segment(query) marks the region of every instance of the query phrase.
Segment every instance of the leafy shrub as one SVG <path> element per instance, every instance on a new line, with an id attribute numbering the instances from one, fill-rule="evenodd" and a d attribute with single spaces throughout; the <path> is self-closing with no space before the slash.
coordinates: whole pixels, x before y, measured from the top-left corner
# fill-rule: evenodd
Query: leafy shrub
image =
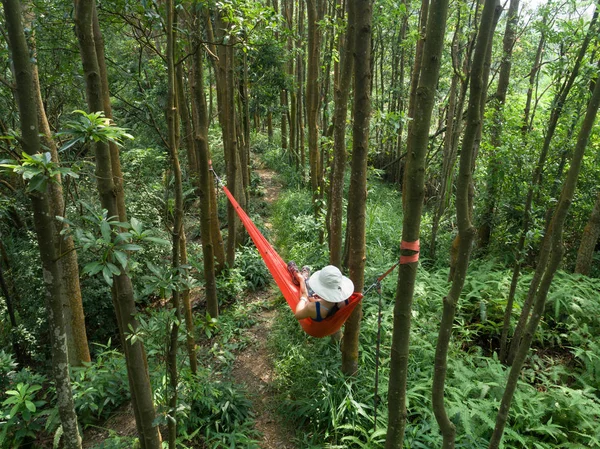
<path id="1" fill-rule="evenodd" d="M 229 301 L 240 297 L 245 289 L 246 281 L 243 274 L 239 268 L 234 268 L 223 271 L 216 279 L 217 296 L 220 301 Z"/>
<path id="2" fill-rule="evenodd" d="M 180 434 L 185 437 L 199 432 L 205 437 L 211 448 L 232 447 L 259 447 L 251 437 L 257 435 L 252 431 L 253 423 L 251 409 L 251 403 L 243 391 L 232 383 L 220 380 L 208 370 L 200 370 L 196 376 L 192 375 L 189 371 L 182 372 L 180 396 L 181 401 L 184 405 L 179 423 Z"/>
<path id="3" fill-rule="evenodd" d="M 4 400 L 1 405 L 0 414 L 0 441 L 8 447 L 19 447 L 27 441 L 35 439 L 45 428 L 45 424 L 47 421 L 45 417 L 47 413 L 43 408 L 47 403 L 46 396 L 47 392 L 44 392 L 42 384 L 28 384 L 19 382 L 11 389 L 4 391 Z"/>
<path id="4" fill-rule="evenodd" d="M 246 281 L 246 287 L 252 291 L 257 291 L 262 289 L 271 281 L 271 276 L 267 268 L 258 251 L 255 247 L 243 247 L 237 252 L 236 259 L 236 266 L 242 273 Z"/>
<path id="5" fill-rule="evenodd" d="M 71 372 L 73 393 L 76 411 L 81 425 L 86 426 L 106 417 L 113 411 L 129 399 L 127 372 L 124 355 L 115 350 L 110 348 L 110 342 L 105 346 L 101 345 L 101 351 L 97 356 L 95 361 L 82 367 L 73 367 Z"/>

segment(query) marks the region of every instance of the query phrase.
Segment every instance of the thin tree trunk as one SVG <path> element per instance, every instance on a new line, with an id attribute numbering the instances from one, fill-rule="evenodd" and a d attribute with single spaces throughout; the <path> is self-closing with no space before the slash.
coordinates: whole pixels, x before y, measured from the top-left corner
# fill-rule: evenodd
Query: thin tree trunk
<path id="1" fill-rule="evenodd" d="M 580 274 L 589 275 L 591 267 L 593 261 L 593 257 L 596 245 L 600 236 L 600 191 L 599 191 L 590 217 L 584 229 L 577 256 L 575 272 Z"/>
<path id="2" fill-rule="evenodd" d="M 558 92 L 553 104 L 546 133 L 540 154 L 527 195 L 523 216 L 523 226 L 516 253 L 516 258 L 511 285 L 511 291 L 516 290 L 522 255 L 525 244 L 525 238 L 529 229 L 530 214 L 533 203 L 533 198 L 536 188 L 540 185 L 543 168 L 545 164 L 551 141 L 557 126 L 565 102 L 579 72 L 580 66 L 592 37 L 596 35 L 596 26 L 598 15 L 598 9 L 596 8 L 583 43 L 578 54 L 572 71 L 568 79 Z M 525 329 L 525 325 L 528 320 L 534 298 L 530 293 L 524 304 L 514 332 L 508 355 L 508 362 L 511 363 L 520 344 L 521 335 Z M 537 290 L 537 286 L 542 278 L 534 276 L 530 289 Z M 509 312 L 508 305 L 505 314 L 505 319 L 512 314 L 512 308 Z M 510 296 L 508 303 L 512 303 Z"/>
<path id="3" fill-rule="evenodd" d="M 544 238 L 536 271 L 534 278 L 541 278 L 540 282 L 534 285 L 534 279 L 529 293 L 534 297 L 532 315 L 526 325 L 521 343 L 516 351 L 496 420 L 496 424 L 489 445 L 489 449 L 499 449 L 512 400 L 522 368 L 528 353 L 536 330 L 543 315 L 548 291 L 563 254 L 562 234 L 566 217 L 573 199 L 584 155 L 600 104 L 600 83 L 596 83 L 592 97 L 588 105 L 587 111 L 578 136 L 576 146 L 567 176 L 549 229 Z"/>
<path id="4" fill-rule="evenodd" d="M 80 366 L 91 361 L 86 331 L 81 291 L 79 280 L 80 276 L 77 255 L 72 237 L 68 232 L 63 235 L 61 231 L 68 228 L 68 224 L 56 222 L 56 238 L 59 269 L 61 274 L 66 302 L 63 306 L 63 313 L 69 358 L 69 365 L 74 366 Z M 53 163 L 59 163 L 58 149 L 52 135 L 46 114 L 40 88 L 37 65 L 32 65 L 33 86 L 38 110 L 38 124 L 41 135 L 42 142 L 50 151 Z M 49 199 L 52 211 L 52 216 L 64 216 L 66 212 L 61 178 L 59 173 L 55 182 L 48 184 Z M 37 58 L 34 38 L 32 33 L 29 39 L 31 53 Z"/>
<path id="5" fill-rule="evenodd" d="M 354 98 L 353 113 L 354 119 L 352 131 L 353 139 L 353 152 L 349 191 L 349 197 L 353 199 L 348 204 L 347 220 L 349 224 L 349 230 L 347 245 L 349 249 L 348 263 L 350 278 L 354 283 L 355 291 L 362 291 L 364 284 L 364 272 L 366 244 L 366 228 L 367 164 L 369 144 L 369 129 L 371 109 L 370 86 L 371 75 L 370 60 L 372 29 L 372 1 L 347 0 L 354 4 L 349 7 L 349 15 L 356 15 L 349 18 L 349 30 L 355 31 L 354 42 L 349 44 L 353 47 L 354 63 Z M 362 307 L 359 303 L 345 324 L 342 345 L 342 372 L 348 375 L 354 375 L 358 369 L 358 350 L 360 323 L 362 316 Z"/>
<path id="6" fill-rule="evenodd" d="M 348 16 L 345 38 L 340 38 L 340 76 L 335 85 L 334 134 L 333 161 L 331 173 L 330 210 L 329 244 L 330 256 L 330 263 L 341 269 L 343 232 L 342 227 L 343 209 L 344 176 L 346 164 L 346 125 L 350 87 L 352 81 L 354 42 L 356 32 L 354 28 L 355 12 L 349 10 L 354 7 L 354 2 L 349 0 L 347 4 Z"/>
<path id="7" fill-rule="evenodd" d="M 425 40 L 429 6 L 429 0 L 422 0 L 419 28 L 420 36 L 417 42 L 415 52 L 415 57 L 411 77 L 411 83 L 407 116 L 409 120 L 407 130 L 409 136 L 413 133 L 412 128 L 414 125 L 414 120 L 417 96 L 417 91 L 422 63 L 422 57 Z M 409 171 L 408 165 L 411 161 L 411 158 L 405 158 L 404 179 L 402 186 L 402 199 L 404 204 L 406 196 L 406 181 Z M 413 151 L 411 147 L 413 140 L 409 137 L 406 144 L 406 153 L 410 155 Z"/>
<path id="8" fill-rule="evenodd" d="M 456 192 L 456 203 L 459 245 L 458 250 L 459 257 L 454 272 L 451 289 L 443 301 L 443 311 L 436 349 L 432 393 L 432 407 L 443 437 L 442 449 L 453 449 L 455 445 L 456 428 L 449 418 L 444 405 L 444 397 L 448 350 L 457 304 L 463 288 L 468 266 L 472 244 L 476 231 L 471 222 L 472 206 L 470 194 L 475 153 L 476 140 L 482 125 L 482 106 L 487 86 L 485 73 L 485 64 L 492 42 L 498 10 L 502 11 L 498 0 L 485 0 L 473 61 L 470 80 L 470 92 L 466 127 L 461 152 Z"/>
<path id="9" fill-rule="evenodd" d="M 210 152 L 208 136 L 208 118 L 206 101 L 204 89 L 204 82 L 203 51 L 197 51 L 194 55 L 194 107 L 197 117 L 197 126 L 195 137 L 198 155 L 199 171 L 200 220 L 205 284 L 205 292 L 207 304 L 207 310 L 210 316 L 214 318 L 218 317 L 219 312 L 216 288 L 214 256 L 214 244 L 215 240 L 212 235 L 215 231 L 215 222 L 217 218 L 212 209 L 213 205 L 214 190 L 211 174 L 209 170 Z M 195 47 L 199 49 L 202 38 L 198 30 L 193 36 Z M 220 233 L 217 220 L 216 232 Z M 200 23 L 200 16 L 196 20 Z"/>
<path id="10" fill-rule="evenodd" d="M 413 255 L 418 244 L 424 195 L 425 161 L 428 146 L 431 117 L 435 99 L 435 92 L 438 81 L 448 10 L 448 0 L 433 0 L 427 22 L 427 39 L 424 46 L 423 68 L 417 91 L 419 106 L 419 114 L 415 114 L 414 121 L 408 135 L 411 151 L 407 154 L 410 161 L 407 166 L 402 234 L 401 253 L 404 257 Z M 388 397 L 388 409 L 389 421 L 385 445 L 386 449 L 402 449 L 407 415 L 406 408 L 406 401 L 410 328 L 412 303 L 418 263 L 412 259 L 403 259 L 400 264 L 395 301 Z"/>
<path id="11" fill-rule="evenodd" d="M 33 192 L 30 196 L 32 202 L 35 228 L 43 269 L 43 278 L 45 289 L 45 299 L 51 338 L 52 363 L 59 413 L 64 435 L 63 442 L 65 449 L 80 449 L 82 442 L 79 433 L 70 381 L 65 329 L 62 312 L 64 292 L 55 243 L 56 233 L 49 197 L 43 192 Z M 21 142 L 23 150 L 30 155 L 41 153 L 41 145 L 38 129 L 38 114 L 33 72 L 29 50 L 23 29 L 21 5 L 17 0 L 2 0 L 4 8 L 5 21 L 13 64 L 20 124 L 22 133 Z"/>
<path id="12" fill-rule="evenodd" d="M 134 343 L 124 338 L 122 342 L 124 347 L 132 396 L 132 402 L 136 418 L 136 422 L 142 449 L 160 449 L 161 439 L 158 427 L 154 425 L 155 412 L 145 350 L 142 342 L 138 340 Z M 93 32 L 94 2 L 77 1 L 75 11 L 76 32 L 78 37 L 86 84 L 86 95 L 90 111 L 101 111 L 105 109 L 101 72 Z M 107 210 L 109 216 L 121 219 L 118 197 L 118 190 L 115 185 L 113 169 L 116 163 L 107 144 L 103 142 L 95 142 L 96 178 L 102 207 Z M 137 312 L 130 278 L 126 272 L 113 277 L 115 294 L 114 304 L 118 316 L 117 321 L 120 325 L 120 332 L 122 337 L 129 331 L 136 332 L 138 325 L 135 316 Z"/>
<path id="13" fill-rule="evenodd" d="M 167 66 L 167 105 L 166 114 L 168 133 L 168 144 L 171 161 L 171 167 L 174 178 L 174 202 L 172 236 L 172 268 L 174 273 L 180 274 L 180 262 L 181 236 L 183 232 L 183 197 L 182 176 L 178 153 L 179 134 L 178 105 L 183 103 L 183 98 L 177 99 L 177 87 L 175 65 L 175 43 L 176 35 L 174 31 L 174 25 L 177 19 L 173 9 L 173 0 L 166 0 L 166 22 L 167 44 L 166 60 Z M 170 338 L 168 343 L 166 363 L 170 386 L 169 397 L 169 403 L 168 438 L 169 449 L 176 449 L 177 425 L 177 408 L 178 396 L 177 391 L 178 379 L 177 358 L 179 329 L 182 319 L 180 301 L 180 285 L 176 285 L 172 294 L 171 305 L 175 313 L 174 319 L 170 324 Z"/>
<path id="14" fill-rule="evenodd" d="M 501 184 L 501 157 L 498 153 L 502 143 L 501 139 L 503 127 L 504 106 L 508 89 L 512 62 L 512 51 L 516 38 L 516 29 L 518 22 L 519 0 L 511 0 L 507 16 L 507 22 L 503 42 L 503 52 L 498 83 L 493 103 L 494 111 L 491 130 L 491 143 L 492 147 L 487 177 L 486 192 L 484 196 L 484 209 L 482 213 L 481 224 L 478 230 L 478 248 L 486 248 L 489 244 L 492 231 L 493 220 L 499 188 Z"/>
<path id="15" fill-rule="evenodd" d="M 318 120 L 320 85 L 319 81 L 320 51 L 321 34 L 318 28 L 319 14 L 321 0 L 306 0 L 308 29 L 307 71 L 306 94 L 307 123 L 308 133 L 310 176 L 310 182 L 313 198 L 313 202 L 315 217 L 320 216 L 321 212 L 319 200 L 321 196 L 319 189 L 321 182 L 320 180 L 322 172 L 318 142 L 319 138 Z"/>

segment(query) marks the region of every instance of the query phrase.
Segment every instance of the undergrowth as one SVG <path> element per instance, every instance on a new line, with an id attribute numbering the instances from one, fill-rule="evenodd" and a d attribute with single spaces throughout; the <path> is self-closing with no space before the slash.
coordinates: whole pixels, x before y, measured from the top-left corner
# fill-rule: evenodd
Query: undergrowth
<path id="1" fill-rule="evenodd" d="M 549 294 L 545 313 L 513 401 L 503 442 L 504 449 L 600 448 L 600 401 L 598 392 L 600 375 L 600 346 L 594 337 L 600 329 L 600 280 L 561 272 L 556 277 Z M 340 372 L 341 354 L 339 346 L 328 339 L 314 339 L 303 333 L 287 307 L 282 305 L 281 315 L 273 329 L 271 343 L 276 354 L 276 366 L 280 414 L 298 427 L 297 446 L 304 448 L 378 448 L 384 445 L 388 403 L 387 398 L 394 299 L 397 275 L 393 274 L 384 281 L 382 292 L 382 332 L 376 429 L 374 425 L 374 399 L 378 298 L 374 292 L 364 299 L 360 341 L 360 368 L 355 378 L 347 378 Z M 497 354 L 512 270 L 500 260 L 489 258 L 472 260 L 459 304 L 448 361 L 445 403 L 449 416 L 457 428 L 456 447 L 472 449 L 487 447 L 494 425 L 509 369 L 498 361 Z M 442 300 L 449 290 L 448 269 L 436 266 L 428 270 L 419 267 L 413 304 L 407 398 L 408 415 L 404 448 L 429 448 L 441 446 L 441 436 L 432 411 L 431 393 L 435 348 L 441 315 Z M 280 252 L 289 259 L 318 268 L 328 263 L 327 247 L 317 243 L 321 226 L 312 216 L 311 197 L 307 191 L 293 188 L 281 193 L 279 202 L 273 206 L 273 222 Z M 367 243 L 366 284 L 397 261 L 401 226 L 401 200 L 397 191 L 371 181 L 367 211 Z M 519 281 L 513 319 L 517 320 L 532 274 L 525 273 Z M 448 258 L 443 246 L 439 258 Z"/>

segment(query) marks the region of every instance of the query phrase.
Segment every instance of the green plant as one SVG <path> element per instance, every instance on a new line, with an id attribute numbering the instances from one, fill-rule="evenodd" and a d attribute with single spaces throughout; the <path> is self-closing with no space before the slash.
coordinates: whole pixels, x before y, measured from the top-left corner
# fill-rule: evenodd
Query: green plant
<path id="1" fill-rule="evenodd" d="M 44 423 L 45 422 L 44 415 L 48 413 L 43 410 L 43 406 L 48 402 L 43 400 L 40 391 L 43 387 L 38 384 L 33 384 L 17 383 L 13 389 L 5 391 L 4 394 L 7 398 L 2 403 L 2 409 L 0 412 L 0 441 L 7 442 L 9 447 L 18 447 L 28 439 L 33 439 L 45 428 Z"/>
<path id="2" fill-rule="evenodd" d="M 246 287 L 246 280 L 240 268 L 231 268 L 218 275 L 216 279 L 217 297 L 224 301 L 230 301 L 239 298 L 242 294 Z"/>
<path id="3" fill-rule="evenodd" d="M 96 344 L 101 349 L 96 355 L 95 361 L 80 367 L 72 367 L 71 373 L 74 402 L 80 424 L 86 426 L 106 417 L 129 398 L 129 394 L 126 365 L 123 355 L 111 348 L 110 340 L 107 345 Z"/>
<path id="4" fill-rule="evenodd" d="M 258 251 L 255 247 L 243 247 L 237 252 L 236 259 L 236 267 L 238 267 L 246 280 L 247 288 L 253 291 L 261 290 L 270 282 L 271 276 Z"/>
<path id="5" fill-rule="evenodd" d="M 63 145 L 59 151 L 64 151 L 77 144 L 81 144 L 85 145 L 94 142 L 110 142 L 120 146 L 124 139 L 129 139 L 133 140 L 133 136 L 127 133 L 125 129 L 114 125 L 111 119 L 107 118 L 102 111 L 87 113 L 81 110 L 75 110 L 73 114 L 79 114 L 76 120 L 66 122 L 64 131 L 58 132 L 56 136 L 71 135 L 73 138 Z"/>

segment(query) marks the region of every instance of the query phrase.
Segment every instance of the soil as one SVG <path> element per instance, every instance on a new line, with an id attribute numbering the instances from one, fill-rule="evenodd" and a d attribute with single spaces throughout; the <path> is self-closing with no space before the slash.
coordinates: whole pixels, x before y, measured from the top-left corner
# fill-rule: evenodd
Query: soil
<path id="1" fill-rule="evenodd" d="M 267 337 L 277 313 L 271 306 L 273 297 L 278 294 L 274 290 L 260 293 L 247 297 L 248 302 L 260 302 L 263 307 L 255 325 L 248 330 L 252 343 L 236 355 L 232 376 L 238 384 L 244 385 L 250 393 L 257 430 L 263 435 L 259 445 L 263 449 L 296 449 L 293 442 L 294 430 L 281 420 L 275 409 L 274 373 L 271 355 L 267 345 Z M 127 404 L 114 414 L 100 427 L 89 428 L 85 431 L 83 449 L 97 446 L 111 435 L 132 436 L 136 435 L 136 427 L 131 404 Z M 270 204 L 276 200 L 281 187 L 276 180 L 274 172 L 264 169 L 255 170 L 259 175 L 265 190 L 264 200 Z M 270 227 L 270 223 L 266 223 L 266 227 Z"/>

